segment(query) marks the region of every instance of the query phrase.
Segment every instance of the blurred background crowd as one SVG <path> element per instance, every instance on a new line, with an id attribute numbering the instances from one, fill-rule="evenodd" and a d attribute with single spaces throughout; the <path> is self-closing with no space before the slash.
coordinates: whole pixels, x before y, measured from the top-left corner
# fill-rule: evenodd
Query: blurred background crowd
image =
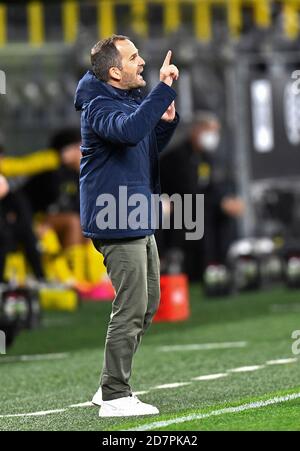
<path id="1" fill-rule="evenodd" d="M 175 137 L 161 158 L 161 176 L 162 192 L 169 194 L 205 194 L 205 237 L 197 242 L 184 240 L 184 230 L 158 231 L 157 236 L 160 251 L 162 274 L 187 274 L 191 281 L 201 282 L 207 295 L 217 295 L 284 281 L 292 287 L 300 284 L 299 188 L 300 138 L 300 98 L 297 87 L 300 67 L 299 38 L 300 0 L 114 0 L 0 1 L 0 70 L 6 73 L 6 93 L 0 96 L 0 278 L 2 283 L 60 283 L 87 297 L 112 297 L 101 259 L 89 241 L 82 236 L 79 222 L 78 179 L 80 156 L 80 119 L 73 106 L 73 98 L 78 80 L 89 67 L 90 49 L 96 41 L 113 33 L 128 35 L 135 43 L 146 62 L 144 74 L 148 90 L 157 83 L 162 58 L 169 48 L 173 49 L 174 63 L 179 67 L 181 75 L 176 87 L 178 94 L 177 107 L 182 122 Z"/>

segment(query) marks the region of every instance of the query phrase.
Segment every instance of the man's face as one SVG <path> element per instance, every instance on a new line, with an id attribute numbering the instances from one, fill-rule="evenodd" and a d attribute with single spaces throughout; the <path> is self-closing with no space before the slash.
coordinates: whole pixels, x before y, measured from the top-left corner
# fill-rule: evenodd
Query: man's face
<path id="1" fill-rule="evenodd" d="M 146 83 L 141 73 L 142 73 L 145 63 L 145 62 L 139 55 L 138 50 L 133 43 L 129 40 L 122 40 L 115 43 L 117 49 L 120 53 L 122 58 L 122 69 L 118 72 L 120 72 L 120 80 L 117 81 L 121 89 L 131 89 L 143 87 L 147 84 Z"/>

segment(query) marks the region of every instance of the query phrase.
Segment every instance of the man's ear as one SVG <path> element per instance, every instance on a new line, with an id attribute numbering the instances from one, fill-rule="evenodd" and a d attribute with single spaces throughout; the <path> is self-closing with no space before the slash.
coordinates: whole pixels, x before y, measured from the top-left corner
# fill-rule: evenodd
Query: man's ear
<path id="1" fill-rule="evenodd" d="M 114 79 L 115 80 L 120 81 L 121 79 L 121 70 L 117 67 L 111 67 L 109 70 L 109 74 L 110 78 Z"/>

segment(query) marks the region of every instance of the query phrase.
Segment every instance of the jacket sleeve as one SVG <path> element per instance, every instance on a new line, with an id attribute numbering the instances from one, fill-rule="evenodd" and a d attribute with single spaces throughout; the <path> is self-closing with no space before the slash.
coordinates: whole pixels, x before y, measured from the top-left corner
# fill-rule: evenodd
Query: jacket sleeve
<path id="1" fill-rule="evenodd" d="M 154 130 L 161 117 L 168 107 L 176 97 L 176 92 L 170 87 L 161 81 L 148 95 L 133 113 L 127 114 L 117 109 L 113 100 L 105 100 L 101 99 L 93 101 L 87 112 L 91 126 L 96 133 L 106 140 L 116 143 L 131 145 L 135 145 L 139 142 L 146 136 Z"/>
<path id="2" fill-rule="evenodd" d="M 158 150 L 160 152 L 166 147 L 170 140 L 179 122 L 179 116 L 177 112 L 176 111 L 176 116 L 172 122 L 168 122 L 161 120 L 160 120 L 155 128 L 156 140 L 157 140 Z"/>

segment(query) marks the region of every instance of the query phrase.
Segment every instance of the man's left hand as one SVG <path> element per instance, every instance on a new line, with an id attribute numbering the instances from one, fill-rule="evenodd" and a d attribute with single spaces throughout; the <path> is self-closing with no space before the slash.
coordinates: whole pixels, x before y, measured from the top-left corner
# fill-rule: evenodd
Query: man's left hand
<path id="1" fill-rule="evenodd" d="M 161 118 L 163 120 L 167 122 L 172 122 L 174 120 L 176 115 L 175 102 L 173 101 Z"/>

